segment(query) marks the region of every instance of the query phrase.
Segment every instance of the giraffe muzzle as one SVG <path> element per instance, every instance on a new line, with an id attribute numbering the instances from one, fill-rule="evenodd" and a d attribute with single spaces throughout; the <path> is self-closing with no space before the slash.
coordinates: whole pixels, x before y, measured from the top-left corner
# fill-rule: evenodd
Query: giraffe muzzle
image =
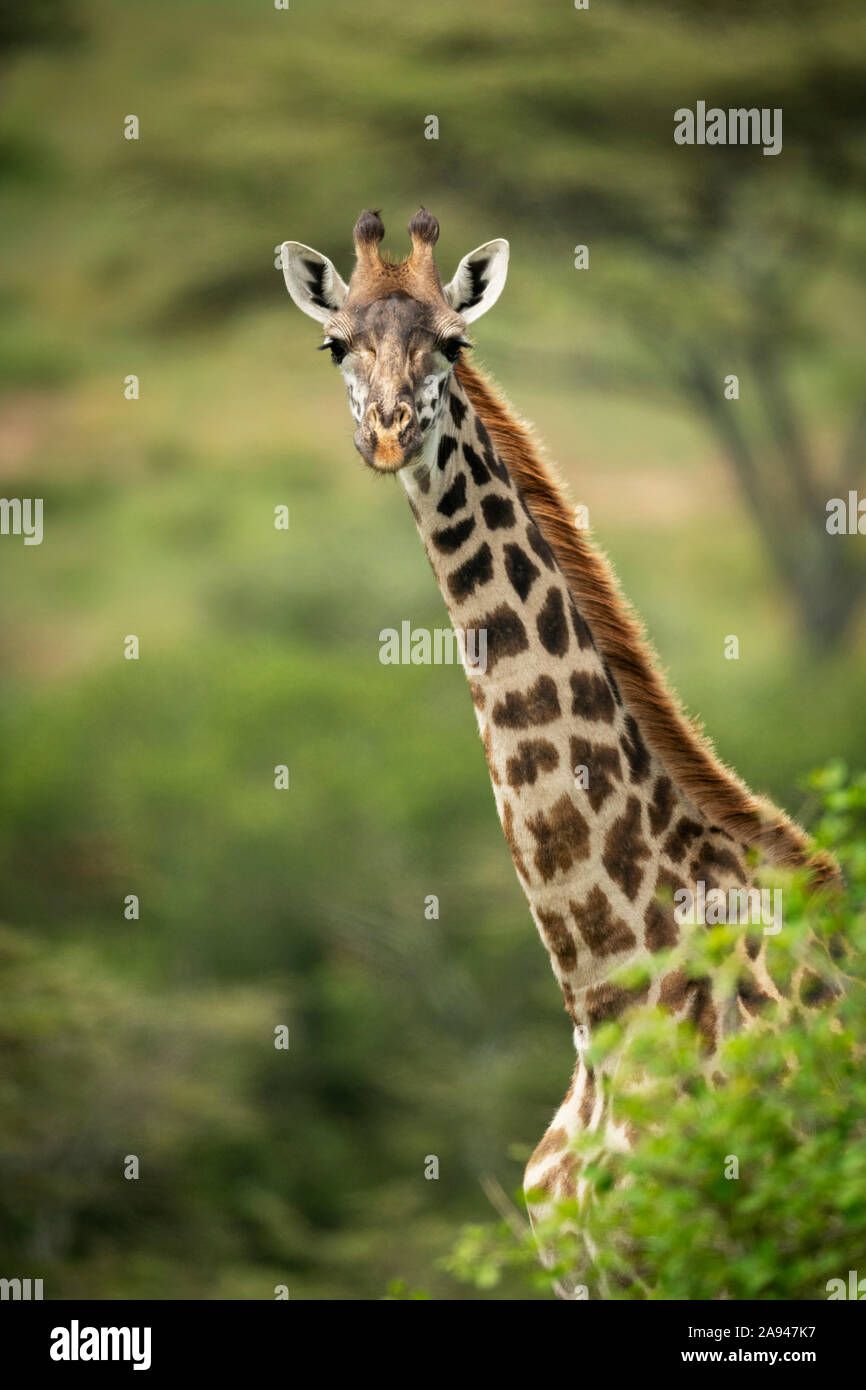
<path id="1" fill-rule="evenodd" d="M 421 450 L 422 436 L 414 405 L 400 400 L 392 409 L 379 402 L 375 402 L 370 405 L 355 436 L 355 444 L 362 456 L 369 465 L 379 471 L 394 472 L 406 465 Z"/>

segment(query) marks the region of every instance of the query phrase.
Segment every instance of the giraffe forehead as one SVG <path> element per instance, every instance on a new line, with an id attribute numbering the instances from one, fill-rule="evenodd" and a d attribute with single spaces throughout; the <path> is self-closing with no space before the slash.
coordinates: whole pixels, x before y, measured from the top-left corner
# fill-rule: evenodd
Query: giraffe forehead
<path id="1" fill-rule="evenodd" d="M 430 305 L 402 291 L 395 291 L 366 303 L 355 312 L 356 331 L 374 339 L 389 338 L 408 343 L 414 334 L 431 332 L 434 316 Z"/>
<path id="2" fill-rule="evenodd" d="M 354 342 L 387 343 L 395 351 L 423 344 L 425 339 L 436 339 L 448 331 L 461 331 L 462 320 L 442 302 L 438 305 L 426 299 L 420 299 L 402 290 L 391 290 L 390 292 L 365 301 L 356 301 L 351 295 L 328 326 L 328 332 L 350 336 Z"/>

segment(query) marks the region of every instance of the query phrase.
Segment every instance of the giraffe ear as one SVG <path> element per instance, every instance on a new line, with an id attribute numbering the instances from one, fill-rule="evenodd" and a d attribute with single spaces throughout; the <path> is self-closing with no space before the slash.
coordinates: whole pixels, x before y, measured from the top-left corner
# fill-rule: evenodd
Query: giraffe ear
<path id="1" fill-rule="evenodd" d="M 467 323 L 476 319 L 490 309 L 500 296 L 506 281 L 510 244 L 504 239 L 496 239 L 478 247 L 462 259 L 452 280 L 444 289 L 444 294 L 451 307 L 462 316 Z"/>
<path id="2" fill-rule="evenodd" d="M 307 315 L 324 323 L 340 308 L 348 293 L 348 288 L 329 259 L 311 248 L 293 241 L 285 241 L 281 247 L 281 262 L 288 291 L 295 304 Z"/>

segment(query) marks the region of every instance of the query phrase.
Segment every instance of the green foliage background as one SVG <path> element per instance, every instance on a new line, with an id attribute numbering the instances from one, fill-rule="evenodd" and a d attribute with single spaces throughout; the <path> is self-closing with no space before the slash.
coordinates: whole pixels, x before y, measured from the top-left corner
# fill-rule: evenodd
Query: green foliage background
<path id="1" fill-rule="evenodd" d="M 861 612 L 834 650 L 816 657 L 713 434 L 681 391 L 667 351 L 678 327 L 712 346 L 721 371 L 742 371 L 742 410 L 769 470 L 784 467 L 748 393 L 752 299 L 738 279 L 746 253 L 791 246 L 790 283 L 778 329 L 795 398 L 828 481 L 857 412 L 865 214 L 852 179 L 864 154 L 857 82 L 863 22 L 854 5 L 810 5 L 802 28 L 770 6 L 477 5 L 295 0 L 285 13 L 260 0 L 146 0 L 39 4 L 28 32 L 16 5 L 0 5 L 4 83 L 0 111 L 0 461 L 3 495 L 45 498 L 45 543 L 36 549 L 3 537 L 0 804 L 0 1273 L 45 1278 L 46 1297 L 270 1298 L 280 1282 L 297 1298 L 379 1297 L 396 1276 L 439 1297 L 527 1295 L 516 1273 L 487 1293 L 458 1285 L 439 1265 L 459 1225 L 488 1213 L 481 1176 L 511 1191 L 569 1080 L 570 1032 L 501 837 L 461 671 L 380 666 L 378 632 L 403 621 L 439 627 L 446 619 L 399 490 L 365 474 L 353 452 L 341 387 L 285 293 L 273 250 L 286 237 L 315 244 L 349 272 L 351 225 L 362 206 L 382 207 L 393 251 L 405 250 L 405 222 L 421 201 L 440 217 L 442 269 L 492 235 L 512 240 L 511 282 L 495 312 L 478 325 L 479 354 L 547 440 L 645 619 L 678 688 L 749 782 L 800 811 L 802 773 L 836 753 L 863 764 Z M 784 155 L 674 150 L 672 110 L 714 93 L 790 112 Z M 141 922 L 123 920 L 125 894 L 141 895 Z M 291 791 L 273 791 L 273 766 L 291 766 Z M 591 244 L 590 273 L 571 267 L 578 242 Z M 125 634 L 141 637 L 141 661 L 121 659 Z M 274 1052 L 276 1024 L 291 1027 L 291 1052 Z M 292 510 L 288 535 L 271 525 L 278 503 Z M 139 142 L 121 138 L 127 113 L 141 119 Z M 722 659 L 726 634 L 740 636 L 740 661 Z M 124 401 L 123 378 L 140 376 L 141 400 Z M 439 142 L 422 138 L 427 113 L 440 116 Z M 128 1153 L 141 1160 L 139 1183 L 122 1178 Z M 422 1178 L 429 1153 L 440 1156 L 440 1181 Z M 428 893 L 440 896 L 439 922 L 422 914 Z"/>
<path id="2" fill-rule="evenodd" d="M 552 1276 L 565 1279 L 576 1298 L 814 1301 L 851 1296 L 850 1270 L 858 1283 L 866 1244 L 866 1009 L 866 777 L 851 779 L 838 761 L 812 775 L 810 786 L 822 804 L 815 835 L 836 856 L 846 875 L 846 893 L 818 899 L 800 876 L 776 875 L 784 906 L 784 927 L 767 942 L 767 960 L 787 1002 L 764 1005 L 750 1030 L 730 1034 L 711 1062 L 726 1078 L 720 1087 L 705 1080 L 699 1038 L 690 1023 L 676 1024 L 660 1009 L 641 1008 L 628 1021 L 600 1028 L 589 1050 L 589 1063 L 600 1069 L 609 1053 L 621 1059 L 603 1081 L 612 1111 L 640 1136 L 630 1153 L 610 1152 L 589 1132 L 573 1144 L 587 1182 L 582 1201 L 563 1200 L 537 1222 L 534 1235 L 514 1207 L 498 1226 L 472 1224 L 463 1231 L 446 1266 L 476 1288 L 495 1289 L 506 1272 L 522 1271 L 529 1288 L 540 1288 Z M 733 950 L 741 925 L 694 929 L 687 939 L 687 972 L 727 977 L 733 999 L 739 970 Z M 810 989 L 845 987 L 830 1008 L 803 1008 L 796 982 L 805 966 Z M 538 1242 L 548 1253 L 548 1271 L 539 1270 Z"/>

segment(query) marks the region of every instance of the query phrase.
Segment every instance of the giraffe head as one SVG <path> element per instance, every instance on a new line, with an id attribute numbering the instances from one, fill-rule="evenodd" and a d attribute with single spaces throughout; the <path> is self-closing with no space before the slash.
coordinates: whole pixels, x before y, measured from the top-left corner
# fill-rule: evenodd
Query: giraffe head
<path id="1" fill-rule="evenodd" d="M 489 241 L 464 257 L 449 284 L 443 287 L 432 252 L 440 230 L 433 214 L 422 208 L 408 223 L 413 249 L 406 260 L 395 264 L 378 253 L 385 229 L 377 212 L 363 212 L 354 229 L 356 263 L 347 287 L 328 257 L 298 242 L 286 241 L 280 250 L 288 293 L 303 312 L 323 323 L 326 348 L 344 376 L 355 426 L 354 444 L 367 464 L 381 472 L 396 472 L 421 454 L 437 438 L 440 413 L 447 395 L 447 382 L 466 342 L 465 328 L 495 303 L 505 283 L 509 248 L 506 240 Z"/>

